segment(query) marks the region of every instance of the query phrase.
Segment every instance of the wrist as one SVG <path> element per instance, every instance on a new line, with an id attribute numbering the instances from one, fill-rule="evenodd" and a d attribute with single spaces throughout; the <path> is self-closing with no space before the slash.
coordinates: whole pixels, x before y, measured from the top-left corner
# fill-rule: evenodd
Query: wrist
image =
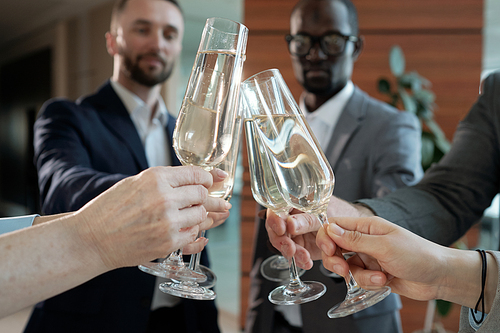
<path id="1" fill-rule="evenodd" d="M 465 306 L 470 308 L 474 308 L 481 293 L 481 272 L 482 266 L 481 257 L 479 253 L 475 251 L 468 251 L 451 248 L 447 248 L 446 254 L 443 261 L 440 263 L 441 267 L 435 267 L 439 274 L 438 292 L 436 298 L 445 300 Z"/>
<path id="2" fill-rule="evenodd" d="M 102 250 L 99 245 L 100 238 L 96 235 L 100 232 L 99 228 L 95 228 L 97 224 L 93 226 L 92 224 L 88 223 L 88 219 L 84 218 L 87 216 L 78 211 L 73 213 L 70 220 L 74 223 L 71 229 L 76 246 L 82 253 L 78 254 L 80 259 L 95 270 L 101 273 L 113 268 L 108 265 L 103 259 Z"/>
<path id="3" fill-rule="evenodd" d="M 377 216 L 373 210 L 368 206 L 362 203 L 356 203 L 352 205 L 354 206 L 354 207 L 357 211 L 359 215 L 359 217 L 370 217 Z"/>

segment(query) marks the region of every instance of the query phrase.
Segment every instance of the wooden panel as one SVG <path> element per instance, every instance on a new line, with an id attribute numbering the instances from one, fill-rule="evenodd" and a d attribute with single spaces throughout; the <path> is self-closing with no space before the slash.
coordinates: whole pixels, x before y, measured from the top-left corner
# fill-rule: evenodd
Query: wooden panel
<path id="1" fill-rule="evenodd" d="M 365 48 L 355 66 L 353 77 L 353 81 L 370 95 L 381 100 L 387 100 L 386 96 L 378 93 L 376 86 L 378 79 L 384 76 L 395 82 L 389 70 L 388 53 L 391 46 L 397 44 L 403 49 L 406 59 L 406 67 L 408 71 L 416 71 L 432 83 L 432 89 L 436 96 L 436 102 L 437 108 L 435 112 L 436 119 L 449 139 L 451 139 L 458 123 L 468 111 L 476 99 L 478 94 L 481 66 L 481 56 L 480 52 L 482 40 L 480 35 L 377 35 L 373 36 L 366 36 Z"/>
<path id="2" fill-rule="evenodd" d="M 477 0 L 443 0 L 439 1 L 429 0 L 407 0 L 403 1 L 397 0 L 352 0 L 358 10 L 360 29 L 392 29 L 396 30 L 401 29 L 405 30 L 418 29 L 446 29 L 469 28 L 482 29 L 482 19 L 483 1 Z"/>
<path id="3" fill-rule="evenodd" d="M 252 267 L 252 263 L 251 259 L 253 254 L 253 246 L 255 234 L 255 224 L 252 220 L 252 222 L 242 222 L 241 227 L 241 231 L 242 235 L 241 240 L 242 244 L 241 259 L 241 268 L 243 276 L 248 276 L 249 272 L 250 272 Z"/>
<path id="4" fill-rule="evenodd" d="M 391 30 L 403 30 L 408 31 L 416 29 L 420 30 L 439 29 L 482 29 L 482 19 L 483 1 L 475 0 L 444 0 L 440 1 L 428 0 L 352 0 L 358 11 L 360 29 Z M 289 30 L 289 18 L 296 1 L 282 0 L 246 0 L 245 5 L 245 25 L 251 30 Z"/>
<path id="5" fill-rule="evenodd" d="M 241 281 L 241 295 L 246 297 L 241 297 L 240 302 L 241 309 L 245 309 L 246 310 L 248 305 L 247 303 L 249 293 L 250 279 L 248 276 L 242 276 Z M 244 312 L 239 312 L 241 313 L 240 318 L 240 325 L 241 331 L 243 331 L 245 326 L 246 316 L 246 311 Z"/>

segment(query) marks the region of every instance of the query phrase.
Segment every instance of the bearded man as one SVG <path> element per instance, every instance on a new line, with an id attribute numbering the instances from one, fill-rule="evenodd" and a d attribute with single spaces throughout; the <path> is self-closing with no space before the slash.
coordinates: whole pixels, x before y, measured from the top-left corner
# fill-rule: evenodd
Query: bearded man
<path id="1" fill-rule="evenodd" d="M 180 165 L 172 148 L 171 139 L 176 120 L 168 113 L 164 102 L 160 95 L 161 84 L 168 79 L 182 48 L 184 21 L 180 7 L 175 0 L 117 0 L 112 13 L 110 30 L 106 35 L 107 52 L 114 58 L 113 76 L 94 94 L 80 98 L 76 102 L 60 99 L 51 100 L 44 104 L 35 125 L 35 160 L 38 172 L 43 214 L 53 214 L 76 210 L 123 178 L 136 174 L 151 166 Z M 157 279 L 134 266 L 111 271 L 67 292 L 46 301 L 35 308 L 25 332 L 219 332 L 217 321 L 217 310 L 213 301 L 199 302 L 176 298 L 159 292 Z M 206 266 L 209 262 L 205 254 L 201 256 Z"/>

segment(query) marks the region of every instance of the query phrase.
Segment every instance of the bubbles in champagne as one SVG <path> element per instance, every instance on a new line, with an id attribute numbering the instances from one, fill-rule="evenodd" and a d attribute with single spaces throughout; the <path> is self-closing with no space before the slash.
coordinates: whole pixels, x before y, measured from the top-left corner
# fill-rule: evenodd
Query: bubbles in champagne
<path id="1" fill-rule="evenodd" d="M 235 59 L 235 53 L 210 51 L 198 53 L 196 59 L 177 121 L 174 133 L 174 148 L 181 162 L 186 165 L 213 166 L 221 162 L 230 150 L 235 125 L 236 99 L 238 89 L 234 88 L 233 71 Z"/>

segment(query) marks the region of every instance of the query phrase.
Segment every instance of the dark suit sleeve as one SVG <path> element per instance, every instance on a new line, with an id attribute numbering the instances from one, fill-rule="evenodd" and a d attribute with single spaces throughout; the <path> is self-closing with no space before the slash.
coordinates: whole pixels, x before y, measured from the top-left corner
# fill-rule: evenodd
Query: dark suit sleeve
<path id="1" fill-rule="evenodd" d="M 406 112 L 398 112 L 385 113 L 388 115 L 379 131 L 374 137 L 375 144 L 371 150 L 370 155 L 373 160 L 372 178 L 370 182 L 371 186 L 371 197 L 382 197 L 400 188 L 416 184 L 422 178 L 423 174 L 421 164 L 421 129 L 417 118 L 413 115 Z"/>
<path id="2" fill-rule="evenodd" d="M 500 160 L 499 144 L 500 86 L 500 74 L 496 73 L 485 79 L 483 92 L 466 117 L 459 125 L 455 134 L 451 150 L 442 158 L 438 164 L 428 170 L 420 183 L 413 187 L 400 190 L 381 199 L 362 200 L 360 201 L 372 208 L 378 215 L 409 229 L 426 238 L 441 244 L 449 245 L 462 236 L 474 223 L 478 221 L 500 188 L 499 166 Z"/>
<path id="3" fill-rule="evenodd" d="M 76 210 L 126 176 L 125 174 L 113 174 L 97 171 L 92 164 L 91 157 L 92 153 L 89 149 L 90 142 L 85 139 L 86 135 L 91 134 L 94 129 L 86 124 L 90 124 L 85 117 L 84 112 L 73 103 L 68 101 L 49 101 L 42 108 L 34 127 L 35 163 L 37 167 L 43 214 L 52 214 Z"/>

